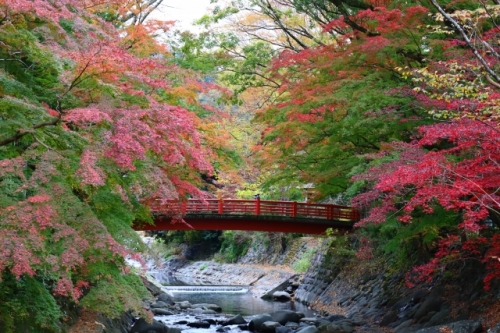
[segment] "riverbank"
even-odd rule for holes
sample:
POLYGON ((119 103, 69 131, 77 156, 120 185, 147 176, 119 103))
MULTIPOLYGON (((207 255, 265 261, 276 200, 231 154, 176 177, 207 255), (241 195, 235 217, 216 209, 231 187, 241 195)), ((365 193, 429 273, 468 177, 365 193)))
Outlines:
MULTIPOLYGON (((324 245, 315 248, 315 254, 309 262, 310 266, 306 273, 297 273, 288 266, 280 264, 285 258, 296 260, 299 256, 285 252, 278 256, 274 255, 272 264, 254 263, 247 256, 242 264, 222 264, 211 261, 191 262, 182 258, 171 259, 154 268, 149 273, 159 281, 145 283, 155 297, 162 293, 162 287, 177 279, 185 284, 201 286, 222 286, 235 285, 248 286, 253 298, 271 297, 276 293, 287 293, 296 304, 303 303, 315 312, 309 321, 322 333, 383 332, 410 333, 500 333, 500 304, 498 300, 500 293, 498 288, 486 292, 482 287, 480 271, 461 270, 462 276, 439 280, 431 284, 422 284, 410 289, 405 286, 403 274, 390 274, 382 261, 344 260, 335 255, 326 239, 316 239, 317 244, 324 245), (342 320, 343 325, 334 324, 335 320, 342 320)), ((215 316, 226 319, 229 315, 221 314, 228 310, 221 307, 222 313, 202 313, 210 308, 204 306, 189 310, 185 308, 171 314, 159 313, 171 308, 160 309, 150 306, 155 302, 145 302, 146 306, 156 313, 156 317, 172 328, 188 329, 173 323, 181 320, 196 321, 202 320, 208 316, 215 316)), ((70 332, 89 332, 124 333, 120 330, 112 331, 100 329, 94 325, 96 330, 70 332)), ((265 333, 285 333, 278 329, 270 329, 265 333)), ((253 258, 263 258, 254 250, 253 258)), ((232 331, 241 331, 245 329, 234 327, 232 331)), ((93 323, 104 323, 97 320, 93 323)))
MULTIPOLYGON (((482 287, 480 274, 472 275, 467 279, 444 281, 442 283, 422 284, 410 289, 406 287, 402 273, 392 275, 385 271, 383 263, 355 261, 346 264, 333 259, 327 247, 318 250, 311 262, 311 266, 306 274, 298 274, 289 269, 262 265, 244 265, 220 264, 208 261, 190 263, 175 261, 174 268, 168 271, 171 276, 182 279, 189 284, 198 285, 251 285, 256 298, 272 292, 287 291, 293 277, 297 287, 293 295, 296 302, 301 302, 316 310, 319 317, 326 318, 332 315, 341 316, 350 322, 353 331, 370 332, 422 333, 427 332, 483 332, 496 333, 500 332, 500 306, 498 289, 486 292, 482 287), (453 331, 441 331, 449 328, 453 331)), ((336 328, 336 333, 351 332, 336 328)))

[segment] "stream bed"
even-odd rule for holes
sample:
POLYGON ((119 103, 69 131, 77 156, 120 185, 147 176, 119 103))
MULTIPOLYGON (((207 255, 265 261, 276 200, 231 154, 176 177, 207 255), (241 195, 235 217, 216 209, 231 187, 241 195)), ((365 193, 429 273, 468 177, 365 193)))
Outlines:
POLYGON ((183 301, 188 301, 192 304, 205 303, 217 304, 222 308, 222 312, 226 314, 240 314, 244 316, 248 316, 278 311, 279 310, 291 310, 301 312, 308 316, 313 316, 314 312, 301 303, 269 301, 256 297, 250 293, 248 287, 244 286, 182 286, 178 287, 163 287, 162 290, 171 295, 174 301, 178 302, 183 301))
MULTIPOLYGON (((198 309, 189 309, 182 313, 171 315, 155 315, 155 319, 163 323, 169 327, 174 327, 179 329, 186 333, 211 333, 216 332, 220 325, 212 325, 208 328, 197 328, 189 327, 188 323, 211 320, 217 323, 221 323, 238 314, 243 316, 248 321, 256 315, 274 312, 281 310, 291 310, 304 313, 307 316, 313 316, 315 313, 302 304, 296 304, 293 302, 285 302, 267 301, 257 297, 250 292, 248 286, 184 286, 170 286, 162 287, 163 291, 172 297, 172 300, 176 302, 183 302, 187 301, 192 304, 198 304, 202 303, 215 304, 222 308, 222 312, 215 314, 204 314, 198 309)), ((236 325, 229 325, 224 332, 242 332, 236 325)))

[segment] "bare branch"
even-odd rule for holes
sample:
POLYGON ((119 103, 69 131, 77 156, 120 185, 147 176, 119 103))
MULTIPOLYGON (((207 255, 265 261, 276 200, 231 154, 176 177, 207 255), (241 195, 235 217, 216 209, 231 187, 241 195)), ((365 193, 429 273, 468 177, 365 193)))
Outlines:
POLYGON ((500 77, 489 65, 479 52, 467 35, 465 31, 460 24, 447 13, 444 10, 437 2, 436 0, 429 0, 434 7, 454 26, 457 31, 461 34, 468 46, 472 51, 475 56, 479 61, 488 74, 498 82, 500 82, 500 77))

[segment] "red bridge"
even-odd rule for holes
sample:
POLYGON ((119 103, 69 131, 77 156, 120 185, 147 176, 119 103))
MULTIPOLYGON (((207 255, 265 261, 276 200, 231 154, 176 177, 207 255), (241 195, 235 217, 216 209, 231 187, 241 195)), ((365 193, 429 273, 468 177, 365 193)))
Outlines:
POLYGON ((352 229, 354 223, 360 220, 360 215, 358 211, 351 207, 328 204, 305 203, 286 201, 251 200, 213 199, 201 200, 191 199, 183 202, 177 201, 168 201, 164 204, 156 204, 150 205, 154 218, 154 225, 146 224, 134 225, 134 230, 243 230, 277 232, 292 232, 310 234, 323 234, 327 228, 339 229, 345 231, 352 229))

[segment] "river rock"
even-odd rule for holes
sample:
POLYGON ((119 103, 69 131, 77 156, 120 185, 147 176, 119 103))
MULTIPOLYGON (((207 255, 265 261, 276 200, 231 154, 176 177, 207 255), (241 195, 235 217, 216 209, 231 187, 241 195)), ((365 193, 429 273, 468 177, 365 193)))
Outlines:
POLYGON ((265 321, 261 326, 261 332, 266 333, 275 333, 277 327, 283 326, 279 323, 274 321, 265 321))
POLYGON ((403 321, 401 323, 394 328, 394 332, 398 333, 402 333, 407 332, 410 326, 412 325, 413 321, 414 320, 411 319, 403 321))
POLYGON ((153 303, 149 306, 152 308, 168 308, 169 306, 168 304, 162 301, 158 301, 153 303))
POLYGON ((210 327, 210 323, 205 321, 198 321, 200 322, 196 322, 188 323, 187 326, 190 327, 197 328, 201 328, 205 329, 210 327))
POLYGON ((284 291, 275 291, 272 296, 274 300, 283 301, 288 301, 291 299, 291 295, 288 292, 284 291))
POLYGON ((153 333, 151 332, 158 333, 168 333, 168 327, 161 323, 155 320, 151 323, 146 322, 146 320, 142 318, 139 318, 130 330, 130 333, 153 333))
POLYGON ((237 315, 229 319, 222 324, 223 325, 225 326, 230 325, 236 325, 245 324, 248 322, 239 314, 237 314, 237 315))
POLYGON ((267 314, 262 314, 264 315, 259 315, 250 320, 249 325, 249 330, 252 331, 260 331, 261 329, 262 324, 267 321, 271 321, 273 320, 271 316, 267 314))
POLYGON ((456 333, 476 333, 483 332, 483 328, 480 322, 475 320, 463 320, 448 324, 430 327, 424 328, 417 331, 416 333, 439 333, 444 332, 448 329, 451 329, 451 332, 456 333))
POLYGON ((295 322, 287 322, 285 325, 285 326, 290 328, 294 330, 296 330, 299 326, 299 324, 295 322))
POLYGON ((161 288, 162 286, 152 277, 148 274, 144 275, 146 276, 141 276, 141 278, 146 288, 150 291, 153 296, 159 295, 162 291, 161 288))
POLYGON ((346 319, 346 317, 342 315, 331 315, 326 318, 326 319, 331 322, 334 322, 340 320, 346 319))
POLYGON ((293 331, 294 330, 290 327, 286 326, 279 326, 281 327, 276 327, 275 332, 276 333, 292 333, 293 331))
POLYGON ((327 324, 323 324, 318 327, 318 331, 322 333, 350 333, 354 331, 354 329, 351 321, 347 319, 336 321, 335 322, 327 324))
POLYGON ((274 298, 274 294, 277 292, 281 292, 293 281, 299 276, 297 275, 288 276, 290 275, 287 276, 282 276, 281 278, 282 282, 270 290, 265 293, 264 294, 264 295, 260 297, 263 299, 269 299, 274 298))
POLYGON ((301 328, 296 331, 296 333, 319 333, 318 329, 314 326, 306 326, 302 328, 301 328))
POLYGON ((222 308, 219 305, 207 303, 199 303, 191 305, 192 308, 200 308, 205 309, 212 310, 216 312, 222 312, 222 308))
POLYGON ((315 317, 304 317, 300 319, 300 322, 307 323, 311 324, 312 325, 316 322, 317 318, 315 317))
POLYGON ((201 315, 203 313, 203 309, 201 308, 189 308, 191 309, 187 309, 188 313, 190 314, 197 315, 201 315))
POLYGON ((323 324, 330 324, 330 321, 325 318, 317 317, 305 317, 300 319, 300 322, 303 323, 309 324, 318 327, 323 324))
POLYGON ((160 293, 156 299, 158 300, 156 301, 161 301, 173 306, 174 302, 171 296, 168 294, 164 292, 163 292, 161 293, 160 293))
POLYGON ((414 321, 418 322, 418 321, 432 311, 439 312, 441 305, 445 302, 436 295, 429 295, 431 296, 427 297, 415 314, 413 317, 414 321))
POLYGON ((172 315, 175 313, 173 313, 167 309, 161 308, 152 308, 151 311, 156 315, 172 315))
POLYGON ((292 322, 299 323, 301 316, 297 313, 293 311, 289 310, 282 310, 271 313, 272 320, 278 322, 282 325, 284 325, 288 322, 292 322))
POLYGON ((173 327, 169 327, 171 328, 168 328, 168 333, 180 333, 182 332, 181 329, 173 327))
POLYGON ((238 328, 243 331, 249 331, 249 325, 247 324, 241 324, 236 326, 238 327, 238 328))
POLYGON ((181 302, 175 302, 176 308, 177 306, 181 309, 187 309, 192 307, 191 303, 188 301, 183 301, 181 302))

